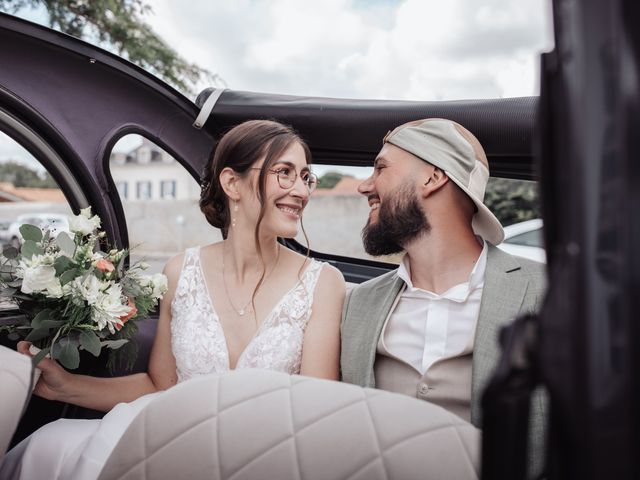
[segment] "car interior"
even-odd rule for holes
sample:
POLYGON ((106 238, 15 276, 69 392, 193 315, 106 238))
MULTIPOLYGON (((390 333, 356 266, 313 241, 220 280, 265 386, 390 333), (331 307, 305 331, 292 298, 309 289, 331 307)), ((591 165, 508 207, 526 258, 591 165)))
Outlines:
MULTIPOLYGON (((74 213, 90 205, 100 216, 109 241, 121 248, 130 247, 128 218, 108 163, 114 146, 126 135, 140 134, 168 152, 197 183, 218 138, 233 126, 251 118, 276 119, 295 128, 308 143, 317 166, 371 167, 386 133, 402 123, 421 118, 437 117, 455 120, 473 132, 485 149, 493 177, 540 181, 549 282, 548 295, 540 314, 520 319, 501 335, 505 354, 485 397, 485 422, 483 426, 482 478, 525 478, 528 403, 533 391, 542 384, 549 392, 551 409, 546 478, 638 478, 640 467, 633 454, 640 430, 638 409, 640 389, 635 367, 639 364, 638 328, 633 309, 637 288, 639 223, 633 212, 638 190, 638 163, 633 160, 635 134, 640 126, 640 6, 624 0, 583 2, 553 1, 556 49, 542 56, 541 97, 422 102, 318 98, 207 88, 194 102, 143 69, 86 42, 8 15, 0 14, 0 65, 12 65, 0 70, 0 129, 31 153, 57 181, 74 213)), ((32 396, 9 444, 14 445, 39 427, 58 418, 99 418, 103 413, 32 396)), ((358 284, 395 268, 394 263, 315 249, 311 243, 310 255, 336 266, 350 284, 358 284)), ((155 317, 139 322, 137 362, 132 370, 118 369, 114 375, 145 371, 155 330, 155 317)), ((99 376, 109 375, 105 357, 94 358, 84 351, 81 372, 99 376)), ((307 248, 299 239, 281 239, 287 247, 305 254, 307 248)), ((0 322, 11 321, 17 310, 2 310, 0 322)), ((15 349, 15 343, 3 335, 0 344, 15 349)))

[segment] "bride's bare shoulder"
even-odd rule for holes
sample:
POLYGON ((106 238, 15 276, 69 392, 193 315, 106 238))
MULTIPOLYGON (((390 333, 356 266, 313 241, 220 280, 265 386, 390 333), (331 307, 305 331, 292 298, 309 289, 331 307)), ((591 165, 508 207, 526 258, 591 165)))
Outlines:
MULTIPOLYGON (((163 272, 167 277, 170 283, 172 280, 177 281, 183 268, 187 251, 184 251, 170 258, 164 266, 163 272)), ((216 254, 216 252, 219 248, 220 242, 200 247, 201 255, 209 257, 216 254)))
POLYGON ((169 259, 165 265, 163 271, 163 273, 169 277, 172 277, 179 273, 181 269, 184 262, 185 254, 187 252, 182 252, 169 259))

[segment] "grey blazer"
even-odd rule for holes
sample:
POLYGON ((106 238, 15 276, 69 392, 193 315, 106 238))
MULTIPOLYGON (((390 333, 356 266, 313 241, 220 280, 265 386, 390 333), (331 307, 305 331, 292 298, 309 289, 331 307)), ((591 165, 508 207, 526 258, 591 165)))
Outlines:
MULTIPOLYGON (((536 312, 541 305, 546 288, 546 266, 542 264, 508 254, 489 244, 483 292, 475 336, 472 366, 471 422, 479 428, 482 422, 480 403, 482 393, 500 357, 501 352, 498 341, 498 335, 500 328, 522 314, 536 312)), ((378 341, 382 328, 395 300, 404 284, 395 270, 353 288, 347 298, 343 308, 341 367, 343 381, 366 387, 375 387, 374 366, 378 341)), ((545 399, 543 394, 536 394, 532 403, 531 429, 535 459, 534 463, 541 465, 542 441, 544 435, 545 399)))

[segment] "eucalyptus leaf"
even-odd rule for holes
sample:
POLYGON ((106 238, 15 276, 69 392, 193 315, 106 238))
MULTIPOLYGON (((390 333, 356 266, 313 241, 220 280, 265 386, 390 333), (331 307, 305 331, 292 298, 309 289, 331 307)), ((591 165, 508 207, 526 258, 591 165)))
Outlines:
POLYGON ((63 256, 57 257, 54 263, 54 267, 58 276, 72 268, 75 264, 71 260, 69 257, 63 256))
POLYGON ((76 249, 76 245, 73 239, 65 232, 60 232, 56 238, 55 242, 58 246, 63 254, 69 257, 73 257, 76 249))
POLYGON ((109 348, 114 350, 119 348, 129 342, 129 340, 127 339, 119 339, 117 340, 109 340, 100 342, 101 346, 105 346, 109 348))
POLYGON ((24 224, 20 226, 19 230, 24 240, 27 241, 39 242, 42 240, 43 236, 42 230, 38 227, 30 224, 24 224))
POLYGON ((92 353, 96 357, 100 355, 101 349, 101 343, 99 339, 93 330, 83 330, 79 337, 79 341, 82 348, 92 353))
POLYGON ((22 283, 22 279, 18 279, 14 280, 7 282, 7 285, 10 287, 21 287, 22 283))
POLYGON ((38 329, 34 329, 26 336, 25 340, 28 341, 32 342, 40 340, 49 336, 50 334, 50 329, 48 328, 36 328, 38 329))
POLYGON ((45 309, 41 311, 32 319, 31 324, 32 328, 37 329, 42 327, 42 322, 45 320, 49 320, 51 317, 51 310, 49 309, 45 309))
POLYGON ((9 245, 5 245, 2 251, 2 254, 5 258, 10 259, 16 258, 18 256, 19 252, 15 247, 9 245))
POLYGON ((68 338, 62 338, 54 347, 55 356, 52 354, 65 368, 73 370, 79 366, 80 360, 77 341, 75 342, 68 338))
POLYGON ((68 323, 64 320, 43 320, 41 323, 39 328, 57 328, 62 326, 68 323))
POLYGON ((61 274, 60 277, 60 282, 62 286, 63 286, 68 283, 74 279, 79 275, 79 271, 78 270, 74 268, 75 269, 68 270, 61 274))
POLYGON ((31 240, 27 240, 22 244, 21 252, 22 256, 28 259, 32 258, 35 255, 42 255, 44 252, 42 248, 35 242, 31 240))

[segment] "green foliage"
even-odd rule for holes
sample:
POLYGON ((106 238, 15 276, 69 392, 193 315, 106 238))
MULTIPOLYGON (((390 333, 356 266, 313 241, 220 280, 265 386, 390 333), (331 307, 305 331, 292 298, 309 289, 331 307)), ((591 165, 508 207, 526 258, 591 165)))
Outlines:
POLYGON ((318 188, 322 188, 329 189, 334 188, 337 183, 343 178, 343 174, 336 172, 328 172, 319 178, 318 188))
POLYGON ((113 51, 119 55, 160 77, 180 90, 194 94, 197 82, 202 81, 210 83, 224 83, 220 77, 184 59, 153 31, 151 27, 142 18, 153 10, 142 0, 0 0, 0 10, 15 14, 24 8, 45 7, 48 13, 50 26, 67 34, 90 41, 113 51))
POLYGON ((14 259, 18 256, 19 252, 18 251, 15 247, 8 245, 7 245, 3 247, 2 255, 6 258, 9 259, 14 259))
POLYGON ((23 240, 27 241, 40 242, 43 238, 43 234, 40 228, 34 225, 24 224, 20 226, 19 230, 23 238, 23 240))
POLYGON ((79 339, 80 345, 83 349, 88 351, 92 354, 97 357, 100 355, 101 350, 101 346, 100 341, 98 337, 93 330, 83 330, 80 334, 79 339))
POLYGON ((136 318, 145 318, 155 311, 157 303, 152 297, 142 295, 135 297, 135 304, 137 311, 136 318))
POLYGON ((79 345, 79 340, 69 336, 60 339, 57 343, 53 343, 51 347, 51 354, 52 358, 58 360, 66 369, 74 369, 78 368, 80 362, 80 358, 78 349, 79 345))
POLYGON ((76 245, 73 239, 65 232, 60 232, 55 240, 55 242, 58 246, 63 254, 69 257, 73 257, 76 249, 76 245))
POLYGON ((132 321, 127 321, 121 330, 110 336, 116 339, 100 342, 109 349, 109 353, 107 363, 107 367, 112 374, 117 369, 130 371, 133 367, 138 354, 138 344, 132 340, 138 332, 138 327, 136 323, 132 321))
MULTIPOLYGON (((29 188, 58 188, 57 182, 46 172, 40 173, 34 169, 13 161, 0 163, 0 181, 10 183, 16 187, 29 188)), ((0 10, 3 10, 3 5, 7 0, 0 0, 0 10)))
POLYGON ((36 255, 41 255, 44 253, 43 248, 39 245, 35 241, 26 239, 23 244, 21 250, 22 257, 29 259, 36 255))
POLYGON ((505 226, 515 223, 535 218, 540 218, 541 214, 538 187, 537 182, 498 178, 490 178, 487 187, 485 195, 485 204, 501 222, 505 226))

